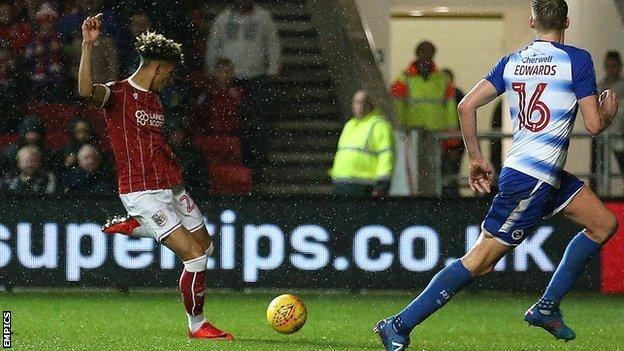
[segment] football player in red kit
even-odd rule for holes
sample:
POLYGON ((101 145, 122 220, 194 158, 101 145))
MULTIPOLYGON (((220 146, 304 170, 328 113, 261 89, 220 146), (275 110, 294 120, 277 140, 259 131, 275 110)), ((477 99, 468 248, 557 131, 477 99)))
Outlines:
POLYGON ((181 63, 183 57, 180 44, 159 34, 147 32, 136 38, 136 48, 142 58, 140 66, 132 76, 124 80, 105 84, 93 84, 91 62, 92 45, 96 45, 102 25, 101 14, 87 18, 82 25, 83 40, 78 82, 79 95, 104 111, 106 125, 116 164, 119 193, 122 203, 130 216, 107 223, 103 230, 108 234, 117 233, 140 237, 152 237, 175 252, 185 265, 178 283, 188 319, 189 337, 194 338, 231 340, 233 335, 218 329, 205 319, 203 315, 205 280, 207 257, 212 253, 213 245, 203 221, 203 217, 190 195, 184 190, 180 165, 166 141, 163 126, 165 117, 161 101, 157 93, 164 88, 177 64, 181 63))

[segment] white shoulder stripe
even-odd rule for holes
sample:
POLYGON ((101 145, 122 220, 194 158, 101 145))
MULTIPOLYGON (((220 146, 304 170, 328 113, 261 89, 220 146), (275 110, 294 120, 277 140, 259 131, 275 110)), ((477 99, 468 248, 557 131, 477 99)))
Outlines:
POLYGON ((101 109, 106 105, 106 104, 110 96, 111 92, 109 86, 105 85, 100 85, 105 88, 105 96, 103 100, 101 105, 96 108, 101 109))

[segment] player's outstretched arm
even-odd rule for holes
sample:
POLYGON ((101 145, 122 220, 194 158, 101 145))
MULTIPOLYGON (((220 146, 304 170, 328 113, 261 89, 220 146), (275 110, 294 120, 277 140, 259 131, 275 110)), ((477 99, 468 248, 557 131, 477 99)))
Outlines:
POLYGON ((462 133, 471 163, 469 182, 471 189, 480 193, 489 193, 491 190, 491 184, 492 168, 484 158, 479 145, 477 133, 477 109, 485 105, 495 99, 498 95, 496 88, 489 81, 484 79, 477 83, 474 88, 470 91, 458 105, 458 112, 460 119, 462 133))
POLYGON ((610 90, 605 90, 600 96, 599 98, 595 95, 588 96, 578 101, 586 130, 594 136, 599 134, 607 128, 608 128, 616 115, 618 110, 619 104, 617 95, 610 90))
POLYGON ((81 57, 80 61, 78 79, 78 91, 80 96, 91 100, 89 101, 96 106, 100 107, 104 104, 107 94, 107 88, 101 85, 94 85, 92 79, 91 54, 93 44, 98 38, 100 34, 102 22, 101 19, 103 15, 102 13, 95 16, 86 18, 82 25, 82 33, 83 37, 81 57))

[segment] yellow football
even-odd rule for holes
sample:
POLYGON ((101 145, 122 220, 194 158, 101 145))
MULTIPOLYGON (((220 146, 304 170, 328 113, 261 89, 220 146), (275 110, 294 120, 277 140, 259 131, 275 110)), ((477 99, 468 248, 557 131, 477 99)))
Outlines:
POLYGON ((296 296, 289 294, 283 294, 273 299, 267 309, 267 320, 269 325, 278 332, 284 334, 291 334, 301 329, 305 323, 307 318, 307 311, 303 302, 296 296))

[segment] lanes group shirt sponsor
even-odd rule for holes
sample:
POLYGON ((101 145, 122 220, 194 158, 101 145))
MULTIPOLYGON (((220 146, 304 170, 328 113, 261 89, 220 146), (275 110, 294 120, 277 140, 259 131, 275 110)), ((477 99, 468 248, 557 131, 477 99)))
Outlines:
POLYGON ((182 181, 182 172, 176 157, 166 141, 164 130, 164 110, 159 97, 153 92, 143 89, 128 79, 122 81, 106 83, 107 97, 103 106, 108 134, 116 163, 119 194, 149 190, 168 189, 179 185, 182 181))

